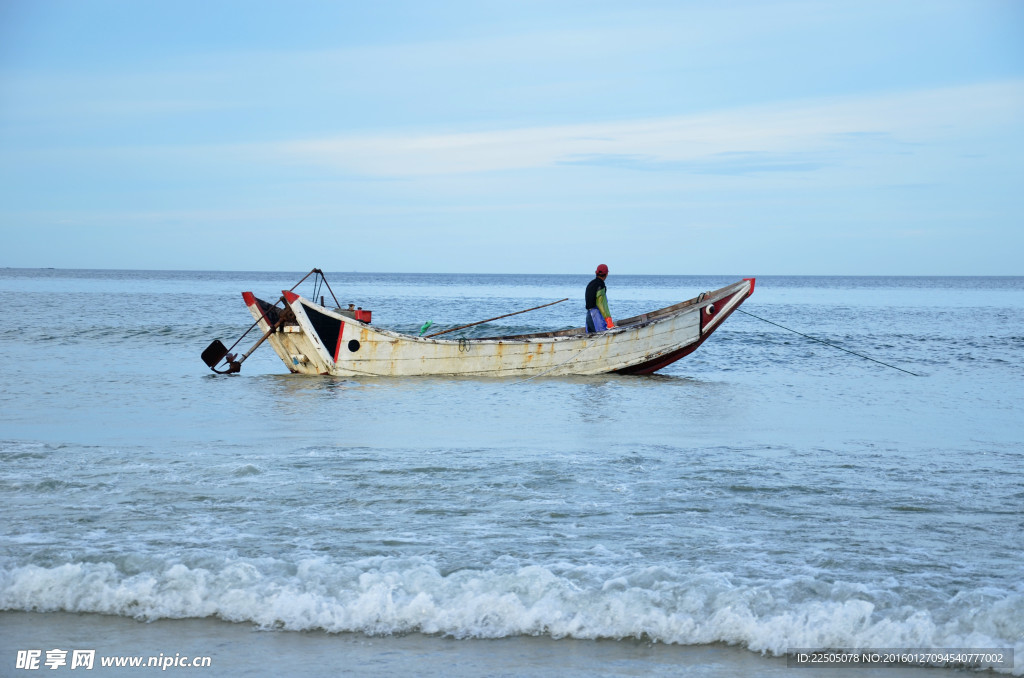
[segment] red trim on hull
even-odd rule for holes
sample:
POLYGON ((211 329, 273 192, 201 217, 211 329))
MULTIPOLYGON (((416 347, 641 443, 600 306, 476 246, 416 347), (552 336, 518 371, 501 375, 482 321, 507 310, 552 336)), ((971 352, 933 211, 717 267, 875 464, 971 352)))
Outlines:
POLYGON ((669 353, 647 362, 627 368, 615 371, 616 374, 633 375, 639 375, 650 374, 690 354, 698 348, 710 334, 689 345, 669 353))
POLYGON ((339 331, 333 358, 335 363, 337 363, 342 343, 342 336, 344 331, 345 325, 343 320, 340 325, 339 331))
POLYGON ((299 295, 287 290, 282 293, 288 303, 294 303, 300 298, 299 295))
MULTIPOLYGON (((701 308, 700 313, 701 322, 700 323, 702 336, 708 326, 717 318, 720 313, 717 309, 726 305, 735 297, 742 293, 738 292, 721 299, 714 303, 701 308), (712 313, 711 309, 715 309, 712 313)), ((725 320, 724 316, 722 319, 717 321, 718 326, 725 320)), ((712 327, 712 332, 715 330, 712 327)))
POLYGON ((269 325, 273 324, 267 316, 262 307, 259 306, 258 301, 251 292, 243 292, 242 294, 244 303, 249 307, 256 307, 260 312, 263 321, 269 325))
MULTIPOLYGON (((650 374, 692 353, 705 341, 712 335, 714 331, 724 323, 725 319, 745 301, 752 294, 755 282, 755 278, 749 278, 750 290, 737 304, 720 318, 706 333, 704 324, 720 314, 707 314, 705 309, 701 308, 701 337, 693 343, 643 363, 615 371, 615 373, 634 375, 650 374)), ((738 292, 715 302, 722 306, 735 296, 742 293, 738 292)))

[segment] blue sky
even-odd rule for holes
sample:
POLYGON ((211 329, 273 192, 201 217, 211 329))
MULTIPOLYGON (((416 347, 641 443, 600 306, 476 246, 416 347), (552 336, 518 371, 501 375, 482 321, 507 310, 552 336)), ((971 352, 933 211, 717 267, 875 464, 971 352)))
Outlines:
POLYGON ((1024 3, 1019 0, 697 1, 311 2, 0 0, 0 266, 93 268, 588 273, 601 261, 617 274, 1022 275, 1024 266, 1024 3))

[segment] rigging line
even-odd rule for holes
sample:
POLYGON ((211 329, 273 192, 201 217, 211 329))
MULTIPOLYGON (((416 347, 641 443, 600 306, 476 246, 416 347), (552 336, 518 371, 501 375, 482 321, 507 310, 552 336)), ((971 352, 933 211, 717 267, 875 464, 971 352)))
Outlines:
POLYGON ((339 308, 341 307, 341 305, 329 284, 324 273, 320 270, 320 277, 322 280, 324 285, 330 292, 335 303, 335 306, 339 308))
POLYGON ((806 338, 846 352, 871 361, 914 376, 923 376, 904 369, 849 350, 841 347, 791 329, 738 308, 736 310, 754 318, 783 329, 794 333, 806 338))

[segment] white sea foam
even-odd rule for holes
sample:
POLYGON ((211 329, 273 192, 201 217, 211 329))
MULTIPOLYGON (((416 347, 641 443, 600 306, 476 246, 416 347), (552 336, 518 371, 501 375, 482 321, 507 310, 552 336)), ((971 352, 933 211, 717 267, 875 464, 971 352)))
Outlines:
MULTIPOLYGON (((660 567, 607 576, 593 568, 543 567, 535 565, 443 573, 425 559, 380 557, 342 564, 316 558, 290 565, 277 561, 228 561, 216 568, 168 564, 159 570, 128 574, 113 563, 71 563, 53 567, 23 566, 0 570, 0 610, 88 612, 128 616, 143 620, 214 617, 276 629, 383 634, 418 632, 465 638, 493 638, 520 635, 541 635, 556 638, 645 638, 658 642, 681 644, 728 643, 779 656, 790 648, 907 647, 1013 648, 1017 657, 1024 657, 1024 595, 1019 591, 986 591, 957 597, 941 609, 925 609, 911 604, 880 606, 871 600, 892 597, 892 591, 875 592, 862 585, 823 582, 802 578, 770 582, 742 582, 726 573, 679 573, 660 567)), ((1020 661, 1013 673, 1024 674, 1020 661)))

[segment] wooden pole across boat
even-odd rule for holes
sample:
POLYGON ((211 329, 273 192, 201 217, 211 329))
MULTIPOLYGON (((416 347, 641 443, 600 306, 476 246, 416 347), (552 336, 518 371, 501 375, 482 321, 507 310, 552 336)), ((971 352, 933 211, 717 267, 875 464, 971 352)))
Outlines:
POLYGON ((535 310, 557 304, 568 300, 568 297, 560 300, 552 302, 535 307, 511 313, 506 314, 492 318, 471 323, 431 334, 427 335, 424 338, 434 337, 462 329, 504 318, 535 310))

